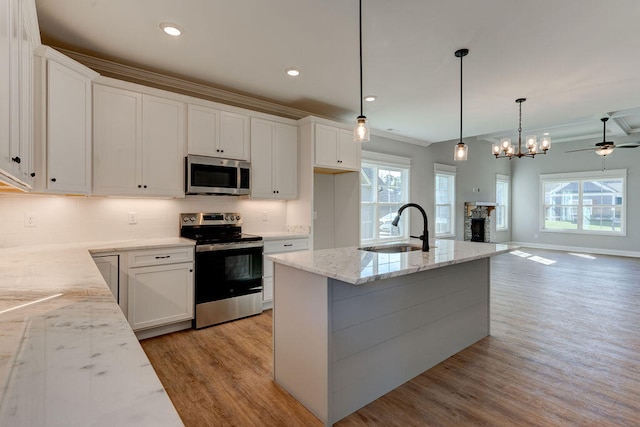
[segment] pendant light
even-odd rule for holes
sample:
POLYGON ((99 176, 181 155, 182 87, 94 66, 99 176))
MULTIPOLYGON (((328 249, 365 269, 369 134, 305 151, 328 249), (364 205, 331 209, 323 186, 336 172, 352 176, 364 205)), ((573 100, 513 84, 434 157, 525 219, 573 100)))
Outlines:
POLYGON ((354 130, 354 142, 368 142, 370 139, 370 134, 368 120, 363 113, 363 87, 362 54, 362 0, 359 0, 359 56, 360 78, 360 114, 356 119, 354 130))
POLYGON ((462 139, 463 111, 463 99, 462 95, 463 75, 463 57, 469 53, 469 49, 460 49, 455 52, 455 56, 460 58, 460 138, 458 143, 455 148, 454 155, 454 161, 466 161, 468 154, 468 146, 464 143, 462 139))

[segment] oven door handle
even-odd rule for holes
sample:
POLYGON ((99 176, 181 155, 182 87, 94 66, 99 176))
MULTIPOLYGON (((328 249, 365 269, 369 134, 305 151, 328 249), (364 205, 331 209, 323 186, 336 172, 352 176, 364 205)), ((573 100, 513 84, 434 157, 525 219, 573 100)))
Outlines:
POLYGON ((253 242, 241 242, 221 243, 200 245, 196 245, 196 252, 208 252, 217 251, 238 249, 253 248, 263 248, 263 241, 255 241, 253 242))

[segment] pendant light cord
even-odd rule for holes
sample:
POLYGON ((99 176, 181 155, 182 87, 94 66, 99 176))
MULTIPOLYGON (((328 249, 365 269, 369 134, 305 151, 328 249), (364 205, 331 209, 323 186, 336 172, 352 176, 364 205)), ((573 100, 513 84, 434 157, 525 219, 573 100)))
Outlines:
POLYGON ((460 139, 459 143, 462 144, 463 142, 463 137, 462 139, 463 133, 463 59, 464 55, 461 55, 460 58, 460 139))
POLYGON ((360 116, 363 116, 363 81, 362 48, 362 0, 359 0, 359 50, 360 72, 360 116))

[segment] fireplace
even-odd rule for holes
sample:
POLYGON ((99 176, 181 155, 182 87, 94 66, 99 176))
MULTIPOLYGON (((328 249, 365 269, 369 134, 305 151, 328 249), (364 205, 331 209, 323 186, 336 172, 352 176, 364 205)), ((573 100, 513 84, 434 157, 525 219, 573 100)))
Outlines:
POLYGON ((471 241, 476 242, 485 242, 485 218, 471 218, 471 241))
POLYGON ((464 221, 464 240, 476 242, 491 242, 491 212, 495 209, 496 203, 486 202, 465 202, 464 221))

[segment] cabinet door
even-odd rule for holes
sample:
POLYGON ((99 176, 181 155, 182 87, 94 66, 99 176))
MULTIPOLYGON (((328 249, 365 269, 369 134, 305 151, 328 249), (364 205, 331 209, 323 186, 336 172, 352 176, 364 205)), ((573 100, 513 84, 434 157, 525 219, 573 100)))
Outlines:
POLYGON ((338 129, 333 127, 327 126, 320 124, 315 124, 315 164, 319 166, 324 166, 333 167, 337 166, 338 129))
POLYGON ((55 192, 76 193, 88 194, 91 189, 91 84, 90 79, 50 59, 47 63, 47 80, 47 189, 55 192))
POLYGON ((171 196, 184 197, 184 103, 148 95, 143 95, 143 151, 142 178, 143 194, 151 196, 171 196))
POLYGON ((137 187, 142 183, 141 165, 142 151, 142 95, 135 92, 93 84, 94 123, 94 139, 93 166, 94 184, 93 193, 101 195, 140 195, 142 190, 137 187))
POLYGON ((297 198, 297 183, 298 179, 297 162, 298 136, 297 127, 280 123, 276 123, 273 165, 273 174, 274 188, 279 199, 293 199, 297 198))
POLYGON ((193 319, 194 301, 193 262, 147 267, 132 268, 128 270, 128 319, 133 331, 152 327, 164 325, 186 320, 193 319))
POLYGON ((361 147, 361 143, 354 142, 352 132, 340 129, 339 132, 339 141, 338 152, 339 166, 346 169, 359 170, 360 168, 361 147))
POLYGON ((94 256, 93 259, 106 283, 109 287, 117 302, 119 301, 119 272, 118 268, 119 260, 119 255, 108 255, 106 256, 94 256))
POLYGON ((33 33, 38 30, 31 27, 30 10, 27 2, 19 2, 21 8, 19 29, 19 53, 20 87, 19 101, 20 107, 20 124, 19 151, 17 155, 21 160, 16 166, 16 176, 30 187, 33 181, 32 172, 34 172, 33 165, 34 138, 33 103, 34 94, 33 92, 34 72, 33 59, 35 34, 33 33))
POLYGON ((251 118, 251 157, 253 160, 251 163, 251 196, 258 198, 275 198, 276 196, 272 180, 273 170, 272 160, 273 155, 274 123, 269 121, 251 118))
POLYGON ((11 43, 12 45, 11 32, 11 6, 13 2, 9 1, 0 2, 0 169, 10 174, 13 168, 11 157, 12 117, 12 82, 13 78, 11 69, 13 65, 11 43))
POLYGON ((229 112, 221 111, 219 121, 220 125, 219 140, 218 148, 220 149, 219 157, 228 158, 246 160, 250 160, 249 145, 249 117, 244 115, 229 112))
POLYGON ((187 147, 188 154, 220 157, 220 150, 217 146, 219 121, 219 111, 214 109, 197 105, 189 104, 187 115, 187 147))

